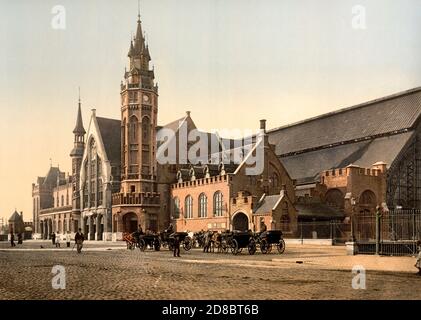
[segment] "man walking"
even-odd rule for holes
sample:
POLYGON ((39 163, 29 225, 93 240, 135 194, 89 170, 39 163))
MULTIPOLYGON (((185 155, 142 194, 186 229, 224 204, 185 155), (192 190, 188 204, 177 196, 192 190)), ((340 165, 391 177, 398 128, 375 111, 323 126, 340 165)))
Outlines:
POLYGON ((177 235, 175 235, 174 238, 174 252, 173 250, 174 257, 180 257, 180 237, 177 235))
POLYGON ((15 247, 16 245, 14 242, 14 234, 12 231, 10 237, 11 247, 15 247))
POLYGON ((81 253, 82 247, 83 247, 84 237, 83 233, 81 232, 81 228, 79 228, 77 233, 75 235, 75 243, 77 246, 77 253, 81 253))

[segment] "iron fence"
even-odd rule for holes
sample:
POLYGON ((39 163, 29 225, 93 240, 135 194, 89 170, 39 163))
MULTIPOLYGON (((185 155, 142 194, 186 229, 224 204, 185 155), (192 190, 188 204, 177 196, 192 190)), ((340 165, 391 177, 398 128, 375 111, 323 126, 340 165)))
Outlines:
POLYGON ((412 255, 416 254, 417 248, 416 242, 421 238, 421 210, 393 210, 378 216, 374 215, 356 215, 353 219, 353 226, 354 236, 358 246, 358 253, 372 254, 377 253, 384 255, 412 255))
POLYGON ((334 244, 343 243, 347 241, 351 240, 351 224, 338 221, 320 221, 316 222, 298 222, 295 232, 289 233, 284 233, 285 238, 291 238, 304 240, 305 239, 332 239, 334 244))

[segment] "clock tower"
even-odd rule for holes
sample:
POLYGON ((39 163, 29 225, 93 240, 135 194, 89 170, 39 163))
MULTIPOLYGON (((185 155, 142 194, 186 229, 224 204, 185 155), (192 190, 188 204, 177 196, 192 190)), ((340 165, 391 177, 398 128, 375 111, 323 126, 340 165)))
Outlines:
POLYGON ((135 38, 131 40, 130 47, 128 54, 129 62, 128 70, 126 69, 124 75, 124 79, 121 84, 121 118, 122 122, 121 131, 121 147, 122 181, 121 188, 123 193, 151 192, 156 191, 156 167, 155 158, 156 132, 158 105, 158 88, 154 81, 154 70, 150 68, 150 56, 149 49, 142 32, 141 20, 139 14, 137 24, 137 30, 135 38))
POLYGON ((131 40, 128 55, 128 66, 124 73, 124 78, 121 82, 120 88, 121 102, 121 183, 120 192, 113 195, 112 213, 113 217, 113 232, 119 240, 124 232, 134 232, 140 226, 145 230, 158 231, 162 222, 160 216, 160 195, 158 191, 156 153, 156 135, 158 104, 158 87, 155 83, 154 69, 149 67, 151 59, 148 46, 145 40, 139 13, 137 23, 137 29, 135 37, 131 40))

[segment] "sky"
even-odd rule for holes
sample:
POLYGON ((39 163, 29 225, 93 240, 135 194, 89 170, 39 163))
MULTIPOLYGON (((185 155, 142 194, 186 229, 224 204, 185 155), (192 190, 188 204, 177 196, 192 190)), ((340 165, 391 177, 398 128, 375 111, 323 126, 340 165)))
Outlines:
MULTIPOLYGON (((187 109, 200 129, 258 129, 260 119, 266 118, 269 129, 415 87, 421 86, 421 2, 417 0, 171 0, 141 0, 141 21, 148 41, 160 93, 158 120, 161 125, 182 117, 187 109)), ((127 61, 130 37, 136 31, 138 0, 0 0, 0 189, 0 217, 8 218, 14 210, 23 211, 25 220, 32 219, 31 184, 48 171, 51 162, 65 172, 71 172, 70 152, 73 145, 72 131, 76 120, 78 89, 80 85, 84 125, 87 129, 91 109, 96 108, 98 116, 120 119, 119 87, 127 61), (65 10, 65 29, 57 29, 57 11, 52 11, 58 4, 65 10)))

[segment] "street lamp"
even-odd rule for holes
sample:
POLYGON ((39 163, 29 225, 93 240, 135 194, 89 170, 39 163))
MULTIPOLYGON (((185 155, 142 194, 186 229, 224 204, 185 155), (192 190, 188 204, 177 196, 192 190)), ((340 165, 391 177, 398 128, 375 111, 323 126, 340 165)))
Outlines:
POLYGON ((351 198, 352 214, 350 219, 351 227, 351 241, 354 242, 355 242, 354 229, 353 224, 355 212, 356 201, 354 197, 351 198))

